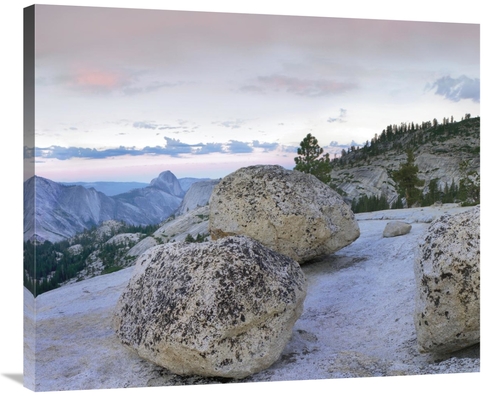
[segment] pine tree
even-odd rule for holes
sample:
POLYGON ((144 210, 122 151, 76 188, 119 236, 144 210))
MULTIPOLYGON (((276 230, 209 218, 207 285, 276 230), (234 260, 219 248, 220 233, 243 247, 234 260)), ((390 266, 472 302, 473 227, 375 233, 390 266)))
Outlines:
POLYGON ((408 207, 411 207, 420 200, 421 192, 418 188, 423 185, 423 180, 421 180, 417 177, 418 171, 418 166, 414 162, 415 160, 413 151, 409 150, 407 152, 407 159, 406 163, 401 164, 400 168, 392 173, 392 177, 396 183, 400 194, 404 196, 408 207))
POLYGON ((477 171, 472 171, 468 170, 470 166, 470 161, 465 160, 461 162, 459 166, 461 177, 459 182, 458 197, 462 201, 462 205, 474 205, 479 204, 480 200, 480 179, 479 175, 477 171))
POLYGON ((302 141, 299 148, 297 150, 298 157, 293 158, 296 164, 294 170, 312 174, 318 178, 318 179, 327 184, 331 182, 331 177, 330 173, 332 168, 329 157, 329 154, 327 153, 320 157, 323 153, 323 149, 319 145, 317 139, 309 133, 302 141))
POLYGON ((187 234, 186 239, 185 237, 185 242, 190 243, 196 242, 196 241, 192 235, 191 234, 187 234))

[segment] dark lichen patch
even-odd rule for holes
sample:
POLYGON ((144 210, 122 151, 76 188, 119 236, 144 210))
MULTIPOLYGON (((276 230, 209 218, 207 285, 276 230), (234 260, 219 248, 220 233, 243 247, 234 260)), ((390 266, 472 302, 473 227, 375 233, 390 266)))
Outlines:
POLYGON ((440 280, 451 279, 453 278, 453 274, 450 272, 444 272, 440 274, 440 280))

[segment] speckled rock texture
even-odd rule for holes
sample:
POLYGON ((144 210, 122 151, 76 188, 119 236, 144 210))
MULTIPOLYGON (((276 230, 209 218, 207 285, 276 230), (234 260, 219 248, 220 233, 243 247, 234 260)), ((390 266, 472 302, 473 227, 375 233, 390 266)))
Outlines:
POLYGON ((260 241, 271 249, 286 255, 298 262, 303 263, 312 259, 333 253, 355 241, 360 235, 359 226, 350 208, 335 191, 310 174, 288 170, 276 165, 263 165, 242 168, 225 177, 214 189, 209 204, 210 208, 209 229, 212 238, 216 239, 230 235, 246 235, 260 241))
POLYGON ((388 222, 383 232, 383 237, 391 237, 400 236, 408 234, 411 231, 412 225, 405 222, 399 221, 390 221, 392 222, 388 222))
POLYGON ((291 337, 294 324, 301 314, 306 293, 305 277, 298 263, 287 257, 272 251, 256 241, 244 236, 233 236, 210 242, 189 244, 179 243, 160 245, 150 249, 138 259, 134 273, 126 289, 120 297, 114 312, 114 328, 121 342, 136 351, 142 357, 179 375, 198 375, 212 377, 243 378, 267 368, 277 360, 291 337))
POLYGON ((478 343, 480 339, 480 207, 478 206, 469 211, 453 215, 446 215, 434 221, 430 226, 428 231, 420 241, 414 263, 414 268, 416 279, 416 304, 414 316, 419 352, 451 352, 478 343))

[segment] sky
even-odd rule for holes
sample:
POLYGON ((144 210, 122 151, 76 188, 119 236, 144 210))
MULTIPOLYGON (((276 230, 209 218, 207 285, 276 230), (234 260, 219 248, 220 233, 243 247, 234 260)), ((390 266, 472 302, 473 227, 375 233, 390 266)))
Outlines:
POLYGON ((265 163, 278 164, 291 169, 301 140, 310 132, 332 157, 343 148, 363 144, 388 125, 453 117, 459 121, 465 114, 480 115, 480 73, 479 24, 426 22, 212 12, 176 11, 142 9, 36 5, 35 41, 35 149, 26 152, 35 155, 35 174, 57 181, 149 181, 165 170, 170 170, 178 177, 221 177, 243 166, 265 163))

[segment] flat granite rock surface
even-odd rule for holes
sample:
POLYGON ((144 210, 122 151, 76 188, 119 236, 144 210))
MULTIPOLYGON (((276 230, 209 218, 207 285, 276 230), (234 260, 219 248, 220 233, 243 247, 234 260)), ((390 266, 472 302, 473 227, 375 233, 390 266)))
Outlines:
MULTIPOLYGON (((480 372, 479 345, 448 355, 436 356, 418 353, 412 315, 415 307, 415 283, 413 269, 414 252, 418 239, 429 226, 428 220, 451 210, 455 212, 468 209, 444 207, 379 212, 357 215, 362 235, 354 242, 336 253, 301 266, 307 278, 308 290, 302 315, 295 324, 292 337, 278 361, 267 369, 242 380, 230 380, 193 376, 185 377, 176 375, 142 359, 122 345, 114 333, 111 323, 113 310, 132 273, 131 268, 68 285, 40 295, 35 299, 37 311, 36 343, 31 339, 34 335, 33 312, 25 308, 26 375, 26 386, 41 391, 179 385, 237 382, 254 382, 453 373, 480 372), (383 238, 382 233, 388 219, 412 222, 412 233, 394 238, 383 238), (34 351, 39 359, 33 364, 34 351), (36 380, 31 376, 36 371, 36 380)), ((28 308, 33 297, 27 292, 28 308)))

